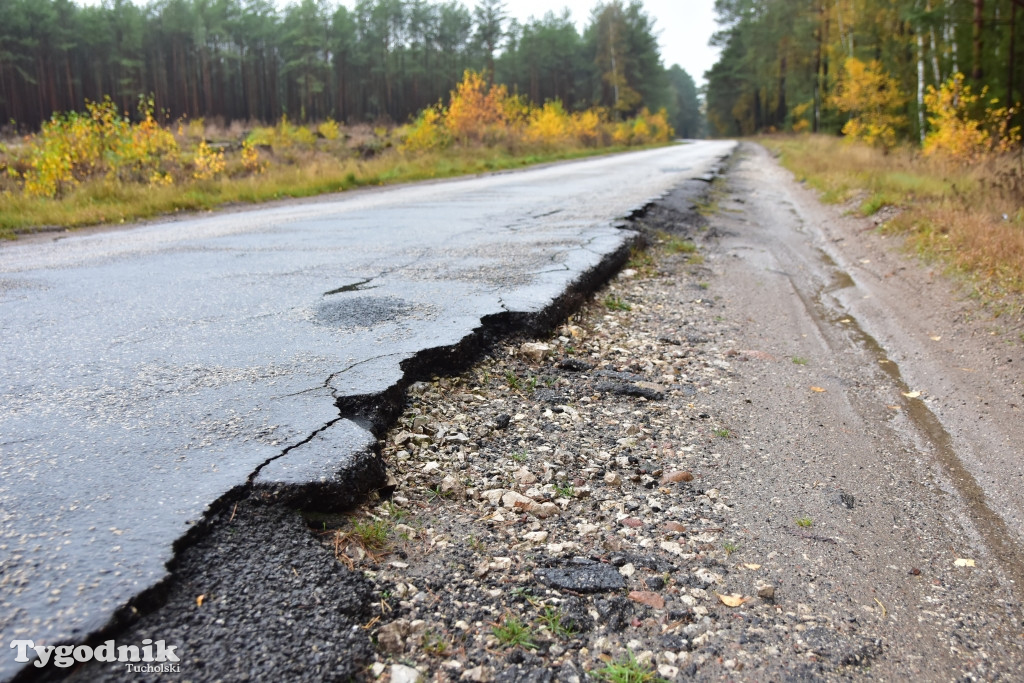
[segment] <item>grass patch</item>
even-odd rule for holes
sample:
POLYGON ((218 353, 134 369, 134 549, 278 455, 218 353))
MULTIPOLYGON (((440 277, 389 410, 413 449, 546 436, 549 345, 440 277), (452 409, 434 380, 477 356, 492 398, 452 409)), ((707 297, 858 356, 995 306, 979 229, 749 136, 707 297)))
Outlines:
POLYGON ((561 639, 570 639, 576 634, 576 630, 571 626, 563 623, 563 614, 558 608, 547 606, 536 619, 542 625, 554 636, 561 639))
POLYGON ((529 626, 523 622, 518 617, 511 615, 506 615, 502 622, 493 626, 492 631, 495 636, 501 645, 507 648, 522 647, 525 649, 534 649, 537 647, 533 641, 533 633, 529 626))
POLYGON ((1024 166, 1018 156, 992 157, 970 164, 960 164, 937 156, 925 157, 913 148, 884 151, 829 136, 781 136, 760 139, 799 180, 820 191, 823 202, 842 203, 858 197, 857 212, 869 217, 888 205, 898 209, 898 215, 881 226, 882 231, 905 237, 907 247, 928 262, 938 263, 949 273, 967 280, 984 304, 992 306, 994 313, 1019 314, 1024 308, 1019 301, 1024 292, 1024 206, 1021 201, 1021 190, 1024 186, 1024 166), (1014 303, 1000 302, 1008 295, 1014 303))
POLYGON ((626 655, 613 662, 607 663, 604 667, 595 670, 591 673, 599 680, 615 683, 668 683, 663 679, 657 676, 653 669, 638 662, 632 652, 628 651, 626 655))
POLYGON ((809 528, 813 526, 813 521, 811 518, 804 516, 796 520, 796 524, 801 527, 805 528, 809 528))
POLYGON ((613 311, 631 311, 632 309, 631 305, 616 295, 608 295, 603 302, 606 308, 613 311))

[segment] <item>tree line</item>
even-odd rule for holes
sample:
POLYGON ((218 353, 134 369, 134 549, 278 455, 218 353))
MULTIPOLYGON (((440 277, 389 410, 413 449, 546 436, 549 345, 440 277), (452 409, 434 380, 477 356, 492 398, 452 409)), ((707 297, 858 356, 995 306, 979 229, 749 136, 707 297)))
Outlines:
POLYGON ((78 6, 70 0, 3 0, 0 4, 0 120, 22 129, 34 129, 57 112, 77 110, 108 95, 125 111, 134 111, 139 98, 151 96, 158 111, 168 118, 220 117, 226 120, 275 121, 286 115, 293 120, 408 121, 415 113, 442 100, 470 69, 537 103, 556 99, 572 110, 601 105, 613 116, 631 116, 642 108, 666 108, 674 126, 681 135, 695 136, 700 133, 701 118, 694 81, 681 67, 663 68, 658 50, 655 23, 638 0, 611 0, 597 4, 582 35, 567 11, 520 23, 509 18, 501 0, 482 0, 472 10, 457 0, 358 0, 352 8, 324 0, 300 0, 278 11, 272 0, 154 0, 143 7, 128 0, 105 0, 101 6, 78 6))
POLYGON ((930 92, 946 85, 957 106, 958 90, 965 84, 977 95, 978 108, 1002 106, 1019 125, 1022 113, 1011 108, 1024 94, 1024 49, 1018 37, 1024 27, 1024 0, 716 0, 715 6, 721 28, 712 41, 723 49, 719 60, 707 74, 707 115, 712 133, 724 136, 744 135, 772 129, 838 132, 848 122, 850 93, 859 88, 880 107, 893 109, 893 132, 906 139, 923 141, 929 129, 927 100, 930 92), (965 74, 962 85, 953 77, 958 73, 965 74))

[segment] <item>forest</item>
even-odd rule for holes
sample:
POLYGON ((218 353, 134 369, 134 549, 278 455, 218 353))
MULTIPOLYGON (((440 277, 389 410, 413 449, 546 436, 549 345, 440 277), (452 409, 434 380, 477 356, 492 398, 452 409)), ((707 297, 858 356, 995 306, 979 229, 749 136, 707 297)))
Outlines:
POLYGON ((581 36, 569 12, 553 13, 521 23, 509 18, 502 0, 483 0, 471 9, 457 0, 360 0, 351 8, 326 0, 299 0, 279 10, 272 0, 155 0, 143 6, 127 0, 105 0, 100 6, 80 6, 68 0, 3 0, 0 4, 0 121, 21 131, 33 131, 57 112, 82 111, 86 101, 99 102, 107 95, 122 111, 135 112, 140 96, 151 97, 161 120, 208 118, 231 121, 274 122, 285 116, 294 121, 387 122, 401 124, 445 98, 470 69, 537 104, 556 99, 570 112, 601 106, 613 116, 630 117, 642 109, 666 108, 677 133, 696 137, 702 122, 694 79, 678 66, 666 69, 659 56, 655 23, 638 0, 597 3, 581 36))
POLYGON ((845 132, 887 145, 899 140, 922 142, 949 115, 987 123, 994 138, 1023 123, 1017 102, 1024 96, 1024 50, 1017 39, 1024 23, 1024 0, 715 0, 720 30, 711 40, 723 49, 719 60, 707 75, 707 116, 712 134, 726 136, 789 130, 834 133, 845 132), (868 111, 870 120, 860 123, 877 127, 874 133, 849 121, 868 111))

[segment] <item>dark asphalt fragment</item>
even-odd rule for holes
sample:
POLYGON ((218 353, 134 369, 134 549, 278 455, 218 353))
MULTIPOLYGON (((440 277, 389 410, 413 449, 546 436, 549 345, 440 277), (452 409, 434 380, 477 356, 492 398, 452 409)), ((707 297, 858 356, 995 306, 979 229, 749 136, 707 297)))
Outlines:
POLYGON ((594 384, 594 390, 603 393, 608 393, 616 395, 644 398, 648 400, 662 400, 664 397, 664 393, 650 388, 629 383, 612 381, 604 381, 594 384))
MULTIPOLYGON (((369 620, 372 586, 361 574, 347 570, 311 532, 296 512, 244 500, 212 522, 210 534, 180 554, 176 581, 172 584, 165 608, 145 616, 116 637, 118 643, 139 643, 145 638, 160 638, 177 648, 181 675, 187 680, 245 680, 346 681, 358 675, 372 657, 372 645, 367 632, 359 627, 369 620)), ((125 681, 125 664, 89 662, 75 672, 70 681, 125 681)))
POLYGON ((622 575, 612 566, 584 558, 574 558, 572 562, 561 567, 539 568, 535 570, 535 575, 549 587, 572 591, 576 593, 599 593, 625 589, 625 581, 622 575))

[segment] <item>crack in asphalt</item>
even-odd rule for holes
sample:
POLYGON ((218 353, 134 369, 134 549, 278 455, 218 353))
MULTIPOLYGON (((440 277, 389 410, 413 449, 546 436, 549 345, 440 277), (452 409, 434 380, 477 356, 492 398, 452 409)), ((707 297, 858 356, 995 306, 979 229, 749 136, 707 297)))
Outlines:
POLYGON ((246 482, 243 486, 244 489, 251 489, 254 484, 255 480, 263 469, 273 462, 285 456, 295 449, 308 443, 321 433, 346 417, 339 414, 339 416, 327 422, 327 423, 313 431, 308 437, 287 447, 278 454, 269 458, 257 466, 253 472, 248 477, 246 482))

